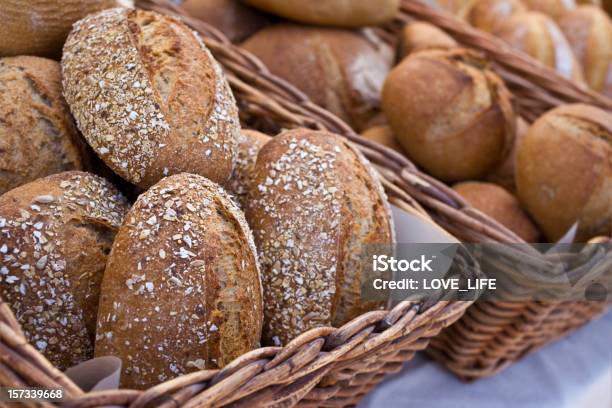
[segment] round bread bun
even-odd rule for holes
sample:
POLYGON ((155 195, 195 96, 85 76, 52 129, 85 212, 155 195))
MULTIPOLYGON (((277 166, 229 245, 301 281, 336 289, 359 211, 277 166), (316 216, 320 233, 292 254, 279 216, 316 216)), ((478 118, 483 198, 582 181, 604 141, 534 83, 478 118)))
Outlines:
POLYGON ((591 88, 612 98, 612 23, 609 16, 600 8, 596 6, 580 6, 576 9, 562 14, 559 20, 559 26, 565 35, 584 71, 585 79, 591 88))
POLYGON ((0 296, 11 308, 18 320, 28 341, 54 365, 63 370, 93 357, 94 337, 100 287, 107 258, 116 232, 120 226, 127 211, 127 203, 117 190, 104 179, 88 173, 73 171, 48 176, 16 188, 0 196, 0 296))
POLYGON ((197 35, 181 22, 171 17, 141 10, 131 10, 118 8, 91 15, 76 23, 66 43, 62 60, 64 94, 81 132, 96 152, 113 171, 134 184, 147 188, 165 176, 185 172, 198 174, 220 183, 226 182, 231 173, 240 129, 236 104, 223 72, 197 35))
POLYGON ((68 108, 61 94, 61 80, 60 65, 55 61, 38 57, 21 56, 0 58, 0 194, 18 186, 45 176, 68 170, 79 170, 84 168, 87 161, 86 148, 74 124, 68 108))
POLYGON ((582 69, 563 33, 552 19, 544 14, 537 12, 525 12, 514 14, 500 24, 494 33, 514 48, 526 53, 545 65, 557 71, 560 75, 583 84, 584 80, 582 69))
POLYGON ((33 55, 52 57, 58 57, 61 53, 62 46, 71 28, 73 23, 91 13, 119 5, 117 0, 0 0, 0 39, 0 56, 33 55))
POLYGON ((547 15, 556 20, 561 15, 565 12, 576 8, 576 0, 522 0, 529 9, 535 11, 543 13, 547 15))
POLYGON ((516 153, 518 149, 518 146, 529 128, 529 124, 524 119, 519 116, 516 123, 516 135, 511 148, 505 159, 499 167, 489 175, 486 177, 487 181, 497 184, 501 186, 512 193, 516 193, 515 171, 516 157, 516 153))
POLYGON ((181 5, 188 14, 209 24, 221 31, 233 42, 241 41, 245 39, 268 24, 270 20, 267 15, 245 5, 240 0, 185 0, 181 5))
POLYGON ((550 111, 538 119, 530 128, 518 148, 516 170, 518 196, 551 243, 563 236, 574 223, 578 222, 576 241, 581 242, 600 235, 612 236, 612 160, 612 116, 609 112, 587 105, 576 104, 559 107, 550 111))
POLYGON ((399 49, 400 59, 413 52, 420 51, 425 49, 440 48, 452 48, 458 46, 457 42, 448 34, 436 26, 427 22, 415 21, 405 25, 400 33, 399 49))
POLYGON ((184 173, 165 178, 140 196, 128 214, 114 241, 102 284, 95 348, 95 356, 115 355, 122 360, 121 387, 143 389, 188 372, 221 367, 259 345, 262 325, 262 291, 252 235, 241 212, 219 186, 200 176, 184 173))
POLYGON ((499 24, 511 16, 515 14, 528 11, 524 3, 520 0, 472 0, 460 11, 459 16, 473 26, 482 30, 489 32, 493 32, 498 28, 499 24))
POLYGON ((283 17, 300 22, 305 23, 329 26, 351 27, 372 26, 381 24, 390 21, 398 13, 400 0, 312 0, 308 1, 298 0, 245 0, 246 3, 265 11, 283 17))
POLYGON ((393 133, 391 129, 388 125, 379 125, 370 128, 361 133, 361 136, 366 139, 376 142, 392 149, 400 153, 405 154, 401 146, 398 142, 393 133))
POLYGON ((250 182, 251 176, 253 172, 259 150, 271 139, 271 137, 258 131, 243 129, 239 137, 238 148, 238 153, 234 169, 232 175, 226 184, 226 189, 235 199, 240 208, 245 208, 250 182))
POLYGON ((410 157, 420 166, 437 178, 446 181, 457 181, 481 178, 498 167, 506 156, 514 139, 516 121, 510 95, 503 82, 477 55, 464 49, 457 48, 448 50, 427 50, 411 54, 392 70, 385 83, 383 91, 383 109, 393 133, 410 157))
POLYGON ((426 0, 425 2, 429 4, 433 7, 448 11, 449 12, 456 15, 472 0, 426 0))
POLYGON ((371 257, 366 256, 369 250, 389 251, 394 241, 391 214, 380 181, 368 162, 342 138, 331 133, 304 129, 298 129, 281 133, 266 144, 259 153, 253 177, 246 214, 252 228, 259 252, 264 286, 264 342, 268 344, 284 344, 303 332, 312 328, 332 325, 338 327, 364 312, 386 306, 386 300, 370 299, 362 295, 362 285, 385 273, 368 271, 371 257))
POLYGON ((500 223, 513 232, 524 241, 531 243, 537 242, 540 235, 538 230, 527 214, 523 211, 517 198, 505 189, 497 185, 490 183, 469 181, 456 184, 453 186, 453 190, 460 194, 469 204, 500 223))
POLYGON ((360 131, 375 114, 380 102, 380 91, 393 62, 392 49, 377 37, 369 35, 367 30, 356 31, 341 29, 312 27, 287 24, 280 24, 263 29, 250 38, 243 44, 243 48, 258 56, 272 72, 286 80, 304 92, 317 104, 329 110, 360 131))

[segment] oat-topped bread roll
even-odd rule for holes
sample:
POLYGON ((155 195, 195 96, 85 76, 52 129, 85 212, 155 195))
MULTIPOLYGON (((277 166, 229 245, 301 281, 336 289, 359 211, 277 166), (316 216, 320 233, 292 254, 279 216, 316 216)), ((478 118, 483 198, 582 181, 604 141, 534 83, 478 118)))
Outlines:
POLYGON ((457 181, 481 178, 498 167, 506 156, 514 139, 516 121, 510 94, 503 82, 478 55, 464 49, 457 48, 446 50, 427 50, 411 54, 392 70, 385 83, 382 97, 384 111, 394 135, 412 159, 434 176, 445 181, 457 181))
POLYGON ((380 277, 380 272, 370 275, 368 251, 376 247, 377 251, 389 251, 394 238, 390 211, 380 182, 367 161, 341 137, 327 132, 299 129, 285 132, 275 137, 263 147, 258 156, 250 192, 247 214, 259 250, 264 288, 264 342, 277 344, 286 343, 308 329, 323 326, 339 326, 364 312, 384 306, 386 302, 362 296, 362 285, 366 285, 373 276, 380 277))
POLYGON ((518 13, 526 12, 528 9, 521 0, 471 0, 459 11, 458 16, 466 21, 475 27, 488 32, 492 32, 496 30, 499 24, 511 16, 518 13))
POLYGON ((163 179, 138 198, 117 235, 110 255, 102 286, 95 349, 96 356, 115 355, 123 360, 121 387, 142 389, 190 371, 222 367, 233 359, 258 346, 262 327, 262 290, 252 236, 242 214, 220 187, 201 176, 183 173, 163 179))
POLYGON ((61 94, 61 84, 60 65, 55 61, 38 57, 21 56, 0 58, 0 194, 18 186, 45 176, 68 170, 81 170, 87 160, 85 145, 77 131, 68 108, 61 94))
POLYGON ((578 82, 584 82, 582 69, 564 35, 557 25, 550 17, 538 12, 525 12, 515 14, 500 23, 494 33, 514 48, 526 53, 545 65, 557 71, 560 75, 578 82))
POLYGON ((206 22, 224 33, 231 41, 235 42, 243 40, 268 24, 270 20, 266 14, 259 11, 244 4, 239 0, 185 0, 181 5, 188 14, 194 17, 206 22))
POLYGON ((518 147, 516 163, 516 179, 518 196, 550 242, 557 241, 575 222, 579 223, 575 242, 585 242, 589 239, 601 235, 612 236, 612 113, 587 105, 575 104, 560 107, 549 111, 533 123, 518 147))
POLYGON ((117 190, 105 180, 88 173, 73 171, 52 175, 18 187, 0 196, 0 295, 17 317, 27 339, 57 367, 63 370, 92 357, 100 286, 107 258, 115 234, 127 211, 127 203, 117 190))
POLYGON ((15 55, 34 55, 54 57, 59 57, 64 42, 71 29, 73 23, 91 13, 119 5, 119 0, 0 0, 0 39, 0 56, 15 55))
POLYGON ((186 171, 204 176, 216 182, 225 182, 232 170, 239 125, 235 101, 220 67, 195 33, 177 19, 141 10, 111 9, 88 17, 76 23, 66 43, 62 60, 64 93, 81 132, 99 156, 118 174, 130 182, 147 188, 165 176, 186 171))
POLYGON ((582 65, 586 81, 591 88, 612 98, 612 23, 609 16, 599 7, 585 5, 563 14, 559 21, 559 26, 566 36, 578 60, 582 65))
POLYGON ((369 26, 382 24, 392 19, 398 11, 400 0, 307 0, 245 0, 246 3, 263 10, 286 18, 305 23, 330 26, 351 27, 369 26))
POLYGON ((399 44, 399 52, 401 59, 411 53, 425 49, 438 48, 452 48, 458 45, 456 41, 448 34, 436 26, 427 22, 415 21, 407 24, 403 27, 400 33, 399 44))
POLYGON ((375 115, 380 102, 380 91, 393 61, 392 49, 368 30, 355 31, 351 30, 280 24, 262 29, 244 43, 243 47, 261 59, 270 71, 286 80, 304 92, 317 104, 329 110, 359 130, 375 115))
POLYGON ((238 152, 234 169, 230 178, 226 184, 226 190, 235 198, 237 203, 241 208, 245 208, 251 176, 253 172, 259 150, 271 139, 270 136, 257 131, 243 129, 239 137, 238 152))

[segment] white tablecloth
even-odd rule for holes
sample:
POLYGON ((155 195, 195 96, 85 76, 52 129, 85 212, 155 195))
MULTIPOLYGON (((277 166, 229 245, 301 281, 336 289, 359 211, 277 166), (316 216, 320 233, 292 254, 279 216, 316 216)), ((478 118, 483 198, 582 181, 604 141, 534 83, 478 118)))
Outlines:
POLYGON ((401 372, 387 379, 367 396, 359 408, 393 408, 397 407, 442 408, 612 408, 612 313, 608 313, 569 336, 532 354, 493 377, 466 384, 458 380, 442 368, 422 355, 407 363, 401 372))

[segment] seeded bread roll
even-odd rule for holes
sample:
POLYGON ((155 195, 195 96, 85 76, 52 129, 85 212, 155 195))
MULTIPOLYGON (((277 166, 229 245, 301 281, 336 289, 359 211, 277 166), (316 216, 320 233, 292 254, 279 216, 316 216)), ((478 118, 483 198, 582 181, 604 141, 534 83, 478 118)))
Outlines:
POLYGON ((453 189, 463 197, 470 205, 488 215, 512 231, 525 241, 531 243, 538 242, 539 232, 536 227, 521 207, 517 198, 509 192, 503 188, 494 184, 482 182, 470 182, 459 183, 453 186, 453 189))
POLYGON ((244 48, 258 56, 272 72, 286 80, 304 92, 317 104, 329 110, 360 131, 375 114, 380 104, 380 91, 393 61, 392 49, 366 30, 357 31, 349 30, 280 24, 263 29, 250 38, 243 44, 244 48))
POLYGON ((165 176, 186 171, 204 176, 216 182, 225 182, 231 173, 239 130, 239 125, 235 101, 220 67, 194 32, 174 18, 141 10, 111 9, 88 17, 76 23, 66 43, 62 60, 64 94, 83 135, 96 152, 117 174, 140 187, 147 188, 165 176))
POLYGON ((127 203, 117 190, 104 179, 87 173, 72 171, 49 176, 13 189, 0 197, 0 294, 17 317, 27 339, 57 367, 63 370, 93 357, 93 350, 98 302, 102 277, 114 236, 127 211, 127 203))
POLYGON ((442 30, 436 26, 425 22, 415 21, 405 25, 400 34, 400 57, 402 58, 413 52, 433 48, 452 48, 458 45, 454 39, 442 30))
POLYGON ((252 236, 242 214, 222 189, 203 177, 184 173, 164 179, 139 197, 127 216, 115 239, 102 285, 95 349, 96 356, 115 355, 123 361, 121 387, 143 389, 190 371, 222 367, 233 359, 259 345, 262 325, 262 290, 252 236))
POLYGON ((362 288, 372 277, 381 277, 382 273, 367 271, 370 260, 366 253, 376 245, 379 250, 388 251, 394 239, 391 216, 384 192, 377 177, 366 160, 339 136, 326 132, 298 129, 285 132, 275 137, 263 147, 258 156, 250 192, 247 214, 259 250, 264 288, 264 342, 277 344, 286 343, 308 329, 328 325, 338 326, 363 313, 384 306, 385 302, 362 296, 362 288))
POLYGON ((238 153, 234 169, 232 175, 226 185, 227 191, 235 198, 237 203, 241 208, 245 208, 251 177, 257 158, 258 152, 271 138, 269 136, 254 130, 242 130, 239 138, 238 149, 238 153))
POLYGON ((475 27, 488 32, 494 32, 500 24, 502 22, 511 16, 518 13, 526 12, 528 9, 521 0, 471 0, 459 13, 459 17, 463 19, 475 27))
POLYGON ((533 123, 518 148, 516 165, 517 191, 520 199, 546 236, 551 242, 559 239, 575 223, 579 221, 576 242, 585 242, 589 239, 601 235, 612 236, 612 113, 587 105, 577 104, 559 107, 548 112, 533 123))
POLYGON ((515 137, 515 117, 510 94, 503 82, 478 55, 464 49, 458 48, 446 50, 427 50, 411 54, 392 70, 385 83, 382 97, 384 111, 393 133, 410 157, 419 165, 436 177, 445 181, 456 181, 482 178, 499 166, 506 156, 515 137))
POLYGON ((21 56, 15 57, 0 58, 0 194, 18 186, 45 176, 68 170, 81 170, 87 160, 85 145, 77 131, 67 106, 61 94, 61 84, 60 65, 55 61, 38 57, 21 56))
POLYGON ((62 46, 70 30, 73 23, 91 13, 118 5, 118 0, 0 0, 0 39, 0 56, 17 55, 35 55, 53 57, 58 57, 61 53, 62 46))
POLYGON ((584 80, 582 69, 563 33, 552 19, 544 14, 537 12, 525 12, 515 14, 504 21, 498 26, 494 33, 514 48, 526 53, 545 65, 557 71, 560 75, 583 84, 584 80))
POLYGON ((399 0, 311 0, 307 1, 299 0, 245 0, 246 3, 263 10, 286 18, 305 23, 330 26, 351 27, 356 27, 378 25, 393 19, 399 8, 399 0))
POLYGON ((222 32, 233 42, 241 41, 245 39, 268 24, 270 19, 264 14, 255 9, 245 5, 240 0, 185 0, 182 4, 183 9, 190 15, 208 23, 222 32))
POLYGON ((559 26, 566 36, 578 60, 582 64, 586 80, 591 88, 612 98, 612 23, 609 16, 601 9, 595 6, 581 6, 574 10, 564 13, 559 20, 559 26))

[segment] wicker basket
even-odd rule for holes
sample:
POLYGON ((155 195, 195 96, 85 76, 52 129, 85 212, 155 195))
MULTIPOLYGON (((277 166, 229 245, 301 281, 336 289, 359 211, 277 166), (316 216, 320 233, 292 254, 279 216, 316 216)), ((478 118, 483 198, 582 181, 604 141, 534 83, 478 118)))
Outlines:
MULTIPOLYGON (((367 313, 339 328, 324 327, 310 330, 283 347, 266 347, 247 353, 220 370, 205 370, 180 377, 146 390, 117 390, 86 393, 52 365, 26 341, 15 318, 6 303, 0 303, 0 384, 13 387, 36 386, 65 388, 66 400, 61 406, 85 407, 105 405, 174 407, 217 406, 353 406, 388 373, 395 372, 419 350, 425 349, 433 338, 461 317, 473 302, 467 301, 450 301, 431 298, 419 303, 403 301, 390 310, 367 313)), ((467 206, 464 200, 442 183, 421 172, 404 156, 377 144, 363 139, 335 116, 310 102, 301 92, 273 75, 253 56, 230 43, 221 33, 199 21, 184 17, 186 22, 201 33, 204 41, 224 68, 240 107, 242 121, 252 126, 283 128, 305 127, 330 130, 343 135, 356 144, 378 169, 391 202, 399 208, 440 225, 464 241, 511 243, 521 240, 501 225, 467 206)), ((536 92, 520 69, 505 66, 506 71, 522 78, 523 88, 531 90, 535 106, 543 110, 565 101, 586 101, 610 108, 609 101, 569 84, 551 82, 548 70, 541 71, 542 85, 536 92), (551 85, 560 86, 561 92, 552 92, 551 85)), ((139 0, 138 7, 182 15, 182 10, 169 0, 139 0)), ((419 14, 411 6, 430 14, 428 9, 416 3, 405 2, 400 19, 419 14)), ((538 72, 530 60, 517 55, 520 67, 538 72)), ((455 349, 452 342, 436 341, 442 352, 455 349)), ((479 267, 467 253, 462 259, 474 271, 479 267)), ((579 317, 583 323, 594 316, 588 311, 579 317)), ((552 337, 549 329, 542 335, 548 342, 552 337)))

